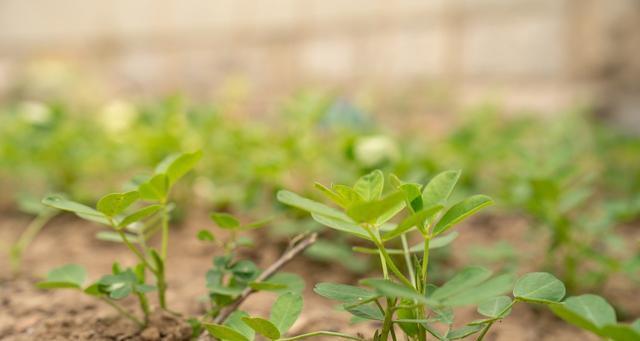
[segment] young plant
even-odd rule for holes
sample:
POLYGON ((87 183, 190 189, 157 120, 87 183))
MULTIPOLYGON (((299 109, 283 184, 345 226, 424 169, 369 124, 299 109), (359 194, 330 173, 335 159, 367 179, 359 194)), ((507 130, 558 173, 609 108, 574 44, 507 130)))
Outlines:
MULTIPOLYGON (((138 184, 136 189, 122 193, 114 193, 103 196, 94 208, 56 196, 44 198, 43 203, 59 210, 72 212, 84 219, 109 226, 111 230, 97 233, 99 239, 123 243, 136 256, 137 262, 136 266, 123 268, 120 264, 114 263, 111 273, 90 284, 86 284, 86 270, 79 265, 71 264, 52 270, 44 281, 38 283, 38 287, 46 289, 74 289, 99 299, 112 306, 120 313, 141 327, 147 326, 151 309, 147 294, 156 290, 160 308, 168 310, 166 299, 167 284, 165 267, 168 251, 170 213, 173 205, 168 198, 175 182, 193 168, 200 157, 200 152, 184 154, 165 160, 149 178, 138 184), (117 302, 131 295, 137 300, 144 319, 137 318, 117 302), (151 245, 151 238, 159 232, 160 236, 159 250, 151 245), (154 281, 149 284, 147 273, 153 275, 154 281)), ((194 329, 194 337, 200 335, 204 325, 209 331, 224 323, 237 323, 238 318, 244 316, 238 309, 247 297, 258 291, 271 291, 283 293, 281 300, 289 300, 301 291, 304 286, 302 279, 292 274, 277 272, 288 262, 315 242, 316 234, 298 236, 291 241, 289 249, 273 264, 262 272, 252 261, 239 259, 235 255, 237 248, 248 245, 247 238, 243 238, 237 233, 261 227, 271 219, 244 224, 228 213, 212 213, 211 218, 219 228, 228 231, 229 238, 223 241, 207 230, 198 231, 198 239, 221 247, 224 255, 214 257, 213 268, 206 273, 207 286, 210 308, 202 317, 188 319, 194 329)), ((279 321, 279 326, 284 328, 286 320, 279 321)), ((288 306, 288 301, 282 301, 281 305, 288 306)), ((275 316, 283 315, 275 310, 275 316)))
MULTIPOLYGON (((437 286, 429 280, 429 257, 432 250, 451 243, 458 234, 451 229, 459 222, 492 203, 491 199, 483 195, 475 195, 451 204, 449 198, 460 175, 459 171, 448 171, 437 175, 425 186, 400 181, 396 176, 390 176, 392 187, 385 193, 383 172, 375 171, 362 177, 352 186, 334 185, 329 188, 316 183, 317 188, 341 210, 336 209, 288 191, 278 192, 278 201, 309 212, 316 221, 326 226, 373 243, 373 248, 358 247, 353 250, 379 256, 383 278, 367 278, 360 281, 361 287, 330 283, 318 283, 314 291, 322 296, 341 302, 342 308, 358 319, 378 321, 382 327, 373 333, 373 340, 399 339, 398 333, 404 334, 405 339, 422 341, 432 336, 439 340, 454 340, 477 334, 477 340, 482 340, 493 325, 507 316, 514 304, 522 302, 558 305, 565 296, 565 285, 549 273, 528 273, 516 281, 508 274, 492 277, 491 271, 478 267, 466 267, 443 285, 437 286), (475 305, 482 318, 468 322, 462 327, 453 330, 455 307, 475 305), (415 234, 421 241, 417 244, 409 247, 409 234, 415 234), (385 245, 399 238, 402 246, 399 250, 385 245), (394 217, 400 217, 401 212, 405 212, 396 224, 391 222, 394 217), (512 290, 512 297, 503 294, 512 290)), ((292 340, 321 335, 360 340, 360 337, 334 332, 320 331, 279 340, 292 340)))
MULTIPOLYGON (((167 287, 165 266, 168 252, 170 211, 173 205, 169 201, 170 191, 177 181, 193 168, 201 156, 200 152, 182 154, 168 159, 157 167, 155 173, 138 185, 137 189, 126 192, 107 194, 98 201, 95 209, 79 203, 68 200, 60 196, 49 196, 42 201, 46 205, 60 210, 72 212, 84 219, 109 226, 112 230, 100 232, 98 238, 124 243, 127 247, 138 259, 138 264, 133 268, 121 269, 119 265, 114 265, 113 274, 105 277, 83 290, 87 294, 100 297, 109 296, 108 302, 133 294, 138 298, 144 317, 144 325, 148 319, 149 310, 146 292, 157 290, 159 304, 162 309, 167 309, 166 294, 167 287), (159 231, 161 235, 159 250, 149 245, 150 238, 159 231), (146 270, 156 278, 153 286, 145 284, 146 270), (140 202, 145 202, 134 209, 129 208, 140 202)), ((52 279, 50 275, 47 280, 38 286, 45 288, 69 287, 81 289, 81 283, 74 281, 67 283, 58 281, 55 273, 52 279)))

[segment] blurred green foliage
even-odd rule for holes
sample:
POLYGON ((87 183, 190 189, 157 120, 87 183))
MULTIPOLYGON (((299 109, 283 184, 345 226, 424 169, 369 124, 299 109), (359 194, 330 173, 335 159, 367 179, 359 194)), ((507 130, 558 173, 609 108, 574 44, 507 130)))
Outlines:
MULTIPOLYGON (((287 99, 263 117, 246 117, 223 103, 193 103, 180 95, 138 104, 119 99, 96 107, 59 99, 48 101, 12 101, 0 106, 0 185, 6 189, 5 198, 17 198, 26 194, 36 198, 54 192, 62 192, 86 202, 95 201, 99 194, 161 161, 168 154, 200 149, 205 155, 196 170, 175 193, 178 211, 194 197, 216 209, 241 212, 251 209, 262 214, 284 209, 272 199, 279 188, 290 188, 313 196, 306 185, 314 180, 347 183, 377 167, 413 182, 424 182, 443 169, 464 169, 459 196, 475 192, 487 193, 496 199, 499 211, 508 214, 524 213, 537 226, 544 226, 549 235, 547 266, 560 268, 570 289, 576 281, 575 276, 586 276, 590 285, 600 285, 611 272, 621 270, 637 277, 638 258, 631 260, 639 245, 630 245, 615 232, 622 225, 637 218, 640 208, 640 137, 626 135, 586 116, 583 112, 567 113, 551 119, 528 115, 506 117, 497 106, 482 106, 461 114, 457 122, 443 133, 433 134, 428 127, 416 127, 411 131, 395 131, 346 99, 311 91, 303 91, 287 99)), ((308 253, 322 259, 345 253, 346 240, 330 245, 318 244, 308 253)), ((300 215, 294 217, 296 227, 319 228, 300 215)), ((361 271, 365 265, 357 263, 350 270, 361 271)), ((285 220, 280 231, 287 231, 285 220)))

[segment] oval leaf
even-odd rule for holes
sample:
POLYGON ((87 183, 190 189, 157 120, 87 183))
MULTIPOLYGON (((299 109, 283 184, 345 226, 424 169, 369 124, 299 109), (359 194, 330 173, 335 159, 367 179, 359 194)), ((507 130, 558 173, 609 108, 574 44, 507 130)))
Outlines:
POLYGON ((365 201, 371 201, 379 199, 382 193, 384 185, 384 177, 383 173, 379 170, 375 170, 359 178, 356 182, 353 187, 354 191, 358 193, 365 201))
POLYGON ((449 229, 459 222, 478 211, 482 208, 490 205, 493 203, 492 199, 484 195, 474 195, 459 202, 449 209, 438 222, 435 227, 433 233, 435 235, 441 234, 449 229))
POLYGON ((564 284, 551 274, 542 272, 538 272, 534 273, 529 273, 521 277, 516 283, 513 292, 513 296, 521 300, 540 303, 555 303, 560 302, 565 295, 566 291, 564 284))
POLYGON ((378 296, 378 295, 373 292, 366 289, 349 285, 330 283, 319 283, 315 286, 314 290, 317 294, 327 298, 343 302, 353 303, 363 301, 378 296))
POLYGON ((212 324, 204 323, 204 326, 211 336, 221 340, 230 341, 251 341, 239 332, 227 326, 221 325, 212 324))
POLYGON ((262 335, 272 340, 280 338, 280 333, 277 327, 268 320, 257 317, 245 317, 241 319, 251 328, 257 333, 262 335))
POLYGON ((445 205, 459 178, 461 173, 459 170, 450 170, 452 171, 447 171, 437 174, 425 187, 422 194, 422 199, 424 207, 428 207, 440 204, 445 205))
POLYGON ((282 335, 285 334, 298 318, 302 310, 303 302, 301 295, 296 293, 288 292, 278 297, 272 307, 269 320, 275 325, 282 335))
POLYGON ((114 193, 108 194, 102 197, 98 202, 96 207, 98 211, 103 213, 109 217, 113 217, 117 215, 122 212, 137 200, 139 199, 140 195, 138 191, 132 191, 124 193, 114 193))
POLYGON ((512 304, 512 299, 507 296, 498 296, 485 301, 478 305, 477 311, 482 315, 491 318, 501 318, 507 316, 511 311, 510 305, 512 304))
POLYGON ((211 213, 210 217, 220 228, 227 229, 234 229, 240 226, 240 224, 238 220, 232 215, 227 213, 211 213))
POLYGON ((389 280, 381 279, 367 279, 359 281, 361 284, 369 286, 375 289, 378 293, 387 297, 394 298, 404 298, 416 301, 420 303, 427 304, 429 303, 426 297, 417 292, 414 288, 410 288, 401 284, 396 283, 389 280))

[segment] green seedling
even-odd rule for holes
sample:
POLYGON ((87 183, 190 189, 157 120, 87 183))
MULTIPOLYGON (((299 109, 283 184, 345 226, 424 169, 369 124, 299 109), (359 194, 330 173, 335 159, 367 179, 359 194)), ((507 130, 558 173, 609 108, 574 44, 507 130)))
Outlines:
MULTIPOLYGON (((424 340, 431 336, 439 340, 456 340, 476 334, 476 340, 482 340, 495 323, 507 317, 517 302, 560 306, 566 291, 564 284, 549 273, 529 273, 516 280, 509 274, 493 276, 491 271, 480 267, 466 267, 440 287, 429 281, 429 252, 453 241, 457 235, 451 230, 460 222, 493 202, 485 195, 475 195, 450 204, 450 196, 460 175, 459 171, 448 171, 437 175, 425 186, 400 181, 396 176, 389 176, 393 187, 385 191, 383 172, 375 171, 360 178, 353 186, 335 185, 330 188, 317 184, 317 188, 340 209, 334 208, 287 191, 278 192, 278 201, 309 212, 316 221, 328 227, 365 240, 373 244, 374 248, 354 248, 358 251, 379 256, 383 278, 362 279, 359 286, 329 283, 321 283, 315 286, 315 293, 341 303, 341 307, 358 319, 377 321, 382 326, 373 333, 372 340, 406 339, 424 340), (454 329, 454 308, 476 304, 481 318, 454 329), (409 246, 409 233, 418 235, 420 241, 417 245, 409 246), (402 249, 393 249, 386 245, 400 238, 402 249), (510 290, 513 296, 504 296, 510 290)), ((360 336, 324 331, 285 338, 271 338, 282 340, 292 340, 321 335, 360 340, 360 336)))
MULTIPOLYGON (((157 292, 159 307, 168 311, 166 299, 167 284, 166 280, 170 214, 173 204, 169 201, 171 190, 177 181, 193 168, 200 158, 200 152, 182 154, 168 159, 158 166, 154 174, 138 184, 136 189, 127 192, 107 194, 100 199, 94 208, 57 196, 45 197, 43 203, 58 210, 69 211, 86 220, 107 226, 111 229, 97 234, 98 239, 122 243, 137 257, 137 264, 133 267, 124 268, 118 263, 114 264, 111 273, 86 286, 86 270, 78 265, 68 265, 52 270, 44 281, 38 283, 38 287, 45 289, 74 289, 99 299, 112 306, 120 313, 141 327, 147 326, 151 310, 148 293, 157 292), (139 318, 125 309, 117 302, 129 296, 137 298, 143 318, 139 318), (159 248, 154 247, 152 237, 160 234, 159 248), (147 274, 152 274, 154 281, 148 281, 147 274)), ((298 236, 291 241, 289 249, 274 263, 263 271, 249 260, 236 259, 236 248, 251 245, 250 241, 239 233, 262 227, 272 220, 267 219, 245 224, 241 223, 239 219, 228 213, 213 213, 210 217, 219 229, 220 234, 204 229, 197 233, 197 239, 218 246, 224 251, 222 256, 213 257, 213 267, 205 274, 210 308, 203 316, 187 319, 194 329, 194 337, 198 336, 205 328, 210 331, 225 323, 244 323, 237 318, 243 313, 238 309, 247 297, 258 291, 269 291, 283 294, 278 308, 274 307, 272 315, 277 326, 283 330, 292 318, 288 316, 287 305, 292 296, 298 297, 304 286, 302 279, 294 274, 277 272, 288 262, 315 242, 316 234, 298 236), (223 231, 227 232, 228 238, 222 239, 223 231)), ((252 324, 261 324, 260 320, 252 320, 252 324)))

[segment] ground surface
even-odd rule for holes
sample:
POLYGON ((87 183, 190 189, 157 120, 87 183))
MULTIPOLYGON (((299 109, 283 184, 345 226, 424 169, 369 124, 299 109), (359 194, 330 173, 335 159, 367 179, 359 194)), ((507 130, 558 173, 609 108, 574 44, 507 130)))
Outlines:
MULTIPOLYGON (((8 278, 8 265, 4 257, 0 258, 0 340, 187 340, 190 333, 189 326, 170 315, 155 313, 149 328, 140 332, 128 321, 118 317, 109 306, 71 291, 44 291, 34 288, 33 283, 50 269, 68 263, 76 263, 87 267, 91 281, 108 272, 114 259, 129 265, 133 260, 121 245, 96 240, 92 237, 99 228, 95 226, 67 216, 57 218, 49 224, 27 252, 23 277, 17 280, 8 278)), ((211 263, 211 258, 216 252, 215 248, 205 245, 194 237, 197 230, 209 225, 205 217, 192 216, 186 223, 173 229, 170 248, 168 302, 172 309, 184 314, 195 315, 202 312, 202 303, 197 299, 205 294, 204 275, 211 263)), ((291 334, 316 330, 337 330, 370 336, 374 326, 365 324, 349 326, 347 314, 335 311, 331 302, 314 294, 311 289, 315 283, 322 281, 354 283, 357 278, 339 266, 329 266, 301 258, 293 261, 284 270, 297 273, 306 279, 304 310, 300 319, 292 328, 291 334)), ((536 245, 539 241, 527 232, 526 222, 520 219, 485 219, 474 219, 461 227, 461 237, 455 243, 450 258, 440 267, 445 271, 469 259, 471 245, 491 246, 498 239, 507 239, 524 256, 523 263, 535 265, 541 248, 536 245)), ((518 305, 509 318, 494 327, 485 340, 597 340, 590 335, 565 324, 543 310, 518 305)), ((3 249, 30 220, 24 215, 4 214, 0 222, 0 239, 3 249)), ((264 267, 278 257, 284 244, 267 242, 268 237, 262 237, 255 251, 246 255, 264 267)), ((251 297, 241 307, 253 315, 267 316, 274 296, 261 293, 251 297)), ((612 287, 612 295, 618 297, 637 297, 640 292, 637 287, 621 285, 612 287)), ((461 320, 473 318, 474 311, 461 310, 461 320)), ((637 314, 639 308, 628 302, 627 310, 637 314)), ((130 306, 134 302, 124 302, 130 306)))

